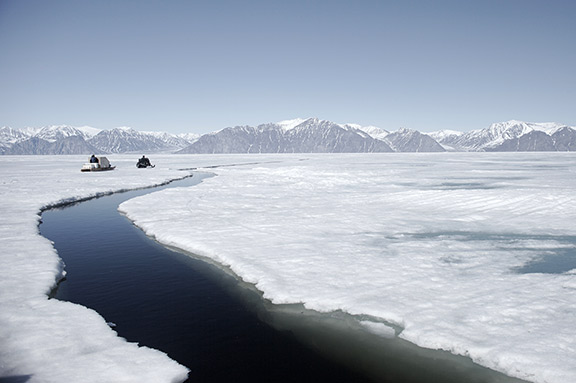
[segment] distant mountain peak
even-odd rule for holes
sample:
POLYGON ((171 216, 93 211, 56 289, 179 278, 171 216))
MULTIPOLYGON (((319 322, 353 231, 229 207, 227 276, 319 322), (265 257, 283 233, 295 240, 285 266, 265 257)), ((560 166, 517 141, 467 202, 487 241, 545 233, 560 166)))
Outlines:
POLYGON ((398 129, 398 130, 387 135, 384 139, 395 151, 404 152, 444 152, 445 150, 436 140, 429 136, 413 129, 403 128, 398 129))
POLYGON ((400 133, 412 133, 416 132, 415 130, 403 127, 401 127, 395 132, 400 133))
POLYGON ((91 138, 99 132, 99 130, 94 128, 86 127, 74 127, 67 125, 52 125, 43 127, 36 131, 32 136, 40 138, 50 142, 55 142, 65 138, 70 137, 78 136, 87 139, 91 138))
POLYGON ((323 153, 366 152, 388 152, 392 150, 387 143, 373 138, 364 132, 326 120, 314 118, 286 120, 276 123, 262 124, 255 128, 247 126, 231 128, 227 128, 213 134, 201 136, 198 140, 178 153, 323 153))
POLYGON ((296 119, 286 120, 275 123, 280 126, 285 130, 289 130, 294 128, 304 122, 307 119, 297 118, 296 119))
POLYGON ((306 119, 296 126, 294 127, 297 128, 312 126, 325 127, 327 126, 336 125, 335 123, 325 120, 320 120, 320 119, 316 117, 312 117, 306 119))
POLYGON ((562 124, 554 123, 535 123, 516 120, 510 120, 506 121, 494 123, 484 129, 473 130, 468 132, 459 134, 442 134, 434 133, 430 135, 449 150, 464 151, 541 151, 572 150, 573 145, 569 141, 572 137, 571 132, 576 132, 574 129, 562 124), (555 140, 551 138, 555 133, 560 131, 564 128, 568 128, 563 136, 565 138, 555 140))
POLYGON ((125 126, 119 126, 121 127, 116 127, 109 130, 114 130, 130 132, 135 132, 136 130, 131 127, 125 126))

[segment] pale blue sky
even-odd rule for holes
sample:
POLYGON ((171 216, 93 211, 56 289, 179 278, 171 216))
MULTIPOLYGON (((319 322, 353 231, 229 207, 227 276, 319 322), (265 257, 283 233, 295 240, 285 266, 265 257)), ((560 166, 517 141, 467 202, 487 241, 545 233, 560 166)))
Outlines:
POLYGON ((58 124, 87 125, 103 129, 127 125, 139 130, 204 133, 236 125, 253 125, 295 118, 317 117, 340 123, 357 123, 392 130, 404 127, 426 132, 440 129, 467 130, 483 128, 494 122, 516 119, 533 122, 558 122, 576 126, 576 1, 487 0, 459 1, 315 1, 285 0, 251 1, 41 0, 0 0, 0 126, 19 128, 58 124))

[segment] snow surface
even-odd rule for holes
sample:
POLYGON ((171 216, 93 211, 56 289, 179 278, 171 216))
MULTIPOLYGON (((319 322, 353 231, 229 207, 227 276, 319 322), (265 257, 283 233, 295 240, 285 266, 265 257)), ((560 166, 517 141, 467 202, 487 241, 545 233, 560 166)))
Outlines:
MULTIPOLYGON (((85 156, 0 156, 0 209, 2 217, 0 224, 0 380, 19 381, 29 376, 29 383, 100 382, 183 382, 187 376, 187 368, 178 364, 162 352, 130 343, 119 337, 96 312, 83 306, 47 298, 47 294, 63 274, 63 266, 50 241, 39 235, 38 227, 41 208, 63 202, 78 200, 115 191, 142 187, 161 183, 187 175, 189 171, 180 171, 155 155, 153 159, 158 166, 151 171, 136 169, 134 156, 111 155, 107 157, 118 169, 106 172, 80 173, 80 167, 89 159, 85 156)), ((193 166, 181 156, 178 161, 178 167, 193 166)))
POLYGON ((565 124, 561 124, 554 122, 547 122, 539 123, 527 122, 515 120, 509 120, 509 121, 491 124, 490 129, 499 129, 504 130, 509 129, 515 126, 523 127, 526 132, 533 130, 545 132, 546 134, 551 135, 561 128, 566 126, 565 124))
POLYGON ((450 130, 439 130, 441 131, 436 131, 428 133, 426 134, 438 141, 451 136, 462 136, 464 133, 460 131, 450 130))
POLYGON ((359 323, 382 338, 394 336, 394 329, 402 328, 399 336, 419 345, 467 355, 480 364, 532 382, 563 383, 576 381, 576 336, 573 329, 576 317, 576 270, 552 274, 520 272, 537 259, 570 254, 573 260, 576 247, 576 158, 573 153, 457 153, 411 154, 390 153, 342 155, 154 155, 155 169, 143 171, 135 168, 135 157, 123 154, 108 157, 117 170, 99 173, 80 173, 85 156, 0 156, 0 378, 31 378, 27 382, 182 382, 188 371, 161 352, 125 341, 116 334, 96 312, 78 305, 46 298, 64 269, 50 241, 38 235, 39 212, 46 206, 122 190, 157 184, 189 174, 179 168, 203 167, 218 175, 190 188, 169 189, 126 202, 120 207, 142 228, 162 242, 202 255, 227 265, 248 282, 252 282, 274 303, 303 302, 309 308, 324 312, 340 309, 358 317, 359 323))
POLYGON ((346 126, 349 126, 362 131, 366 133, 372 137, 373 138, 381 140, 385 140, 386 136, 387 136, 391 133, 384 129, 383 129, 373 126, 363 126, 356 124, 346 124, 346 126))
POLYGON ((275 123, 280 126, 286 131, 290 130, 294 128, 305 121, 307 119, 297 118, 296 119, 286 120, 275 123))
MULTIPOLYGON (((341 127, 348 130, 353 129, 359 130, 367 134, 373 138, 382 140, 390 133, 383 129, 373 126, 362 126, 358 124, 348 123, 346 124, 335 124, 341 127)), ((305 119, 299 118, 290 120, 286 120, 275 123, 275 124, 280 126, 285 131, 293 129, 304 122, 309 120, 312 118, 305 119)), ((319 121, 331 124, 331 122, 324 120, 319 121)))
POLYGON ((576 155, 569 153, 445 153, 423 154, 384 154, 247 156, 252 165, 206 169, 217 174, 194 187, 169 189, 124 202, 119 209, 156 240, 214 260, 228 266, 246 281, 256 285, 272 303, 303 303, 307 308, 323 312, 341 310, 357 316, 362 325, 383 337, 392 336, 391 328, 401 328, 398 336, 423 347, 445 350, 470 357, 477 363, 515 377, 541 383, 576 382, 576 270, 561 270, 557 273, 522 272, 530 265, 537 269, 538 262, 567 255, 574 262, 576 246, 576 155))

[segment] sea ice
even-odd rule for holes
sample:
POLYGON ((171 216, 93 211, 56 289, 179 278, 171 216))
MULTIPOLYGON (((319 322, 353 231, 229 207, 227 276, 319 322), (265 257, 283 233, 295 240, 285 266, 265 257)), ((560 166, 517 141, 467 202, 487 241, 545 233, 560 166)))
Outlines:
MULTIPOLYGON (((479 153, 387 154, 253 156, 251 165, 205 169, 217 175, 194 187, 169 189, 124 202, 119 209, 157 241, 212 259, 231 268, 235 273, 258 288, 272 303, 302 303, 308 308, 323 312, 340 310, 357 316, 375 318, 403 329, 398 336, 421 346, 467 356, 483 366, 534 382, 561 383, 576 381, 576 336, 573 329, 576 318, 575 270, 552 273, 523 269, 536 260, 543 262, 559 253, 575 255, 576 234, 576 157, 571 153, 479 153)), ((378 327, 384 337, 392 334, 383 325, 378 327)))
POLYGON ((187 376, 187 368, 178 364, 162 352, 130 343, 119 337, 96 312, 82 306, 47 298, 48 294, 65 271, 50 241, 39 235, 40 210, 51 205, 83 199, 116 191, 150 186, 188 175, 189 171, 177 171, 178 167, 193 167, 192 157, 179 157, 177 165, 169 162, 170 156, 163 160, 156 158, 158 165, 153 171, 143 171, 135 168, 136 156, 108 156, 117 170, 97 173, 81 173, 80 168, 87 160, 87 156, 0 156, 0 209, 2 217, 0 221, 0 380, 23 379, 30 383, 93 382, 183 382, 187 376))

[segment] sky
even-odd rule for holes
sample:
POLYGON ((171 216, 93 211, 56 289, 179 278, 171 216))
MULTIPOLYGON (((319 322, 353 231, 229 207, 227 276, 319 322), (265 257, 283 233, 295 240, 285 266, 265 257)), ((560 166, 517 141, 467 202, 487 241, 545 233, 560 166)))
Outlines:
POLYGON ((556 122, 576 126, 576 1, 489 0, 483 1, 269 0, 239 1, 147 0, 0 0, 0 125, 18 128, 65 124, 108 129, 121 126, 174 133, 207 133, 231 126, 259 124, 297 118, 315 117, 336 122, 375 126, 392 131, 402 127, 427 132, 445 129, 466 131, 488 127, 491 123, 514 119, 531 122, 556 122))

